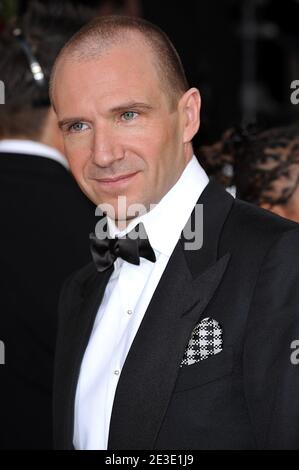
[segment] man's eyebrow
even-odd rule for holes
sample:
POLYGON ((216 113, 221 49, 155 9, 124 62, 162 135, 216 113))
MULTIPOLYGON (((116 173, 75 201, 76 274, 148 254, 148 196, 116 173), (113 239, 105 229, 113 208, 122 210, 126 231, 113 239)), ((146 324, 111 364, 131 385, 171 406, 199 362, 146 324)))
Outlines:
POLYGON ((88 119, 85 118, 81 116, 78 117, 66 118, 58 121, 58 126, 60 129, 65 126, 65 125, 70 124, 77 122, 88 122, 88 119))
POLYGON ((142 109, 149 110, 153 109, 153 106, 149 105, 148 103, 132 101, 130 101, 114 107, 110 109, 110 112, 114 113, 118 112, 122 112, 130 110, 138 109, 142 109))

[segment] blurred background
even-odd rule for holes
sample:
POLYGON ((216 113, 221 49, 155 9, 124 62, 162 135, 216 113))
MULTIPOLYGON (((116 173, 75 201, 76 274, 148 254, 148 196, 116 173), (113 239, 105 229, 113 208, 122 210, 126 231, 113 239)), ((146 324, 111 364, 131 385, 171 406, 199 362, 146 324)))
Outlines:
MULTIPOLYGON (((72 3, 81 3, 94 9, 96 14, 104 14, 116 13, 141 16, 157 24, 167 32, 181 55, 190 84, 200 89, 203 101, 201 130, 196 139, 196 145, 208 144, 218 139, 224 130, 236 125, 257 121, 267 128, 297 123, 299 106, 293 105, 290 100, 291 91, 290 86, 293 80, 299 79, 298 29, 299 15, 299 0, 221 0, 190 0, 186 1, 130 0, 97 0, 77 1, 72 3)), ((14 17, 24 15, 31 0, 0 0, 0 26, 1 30, 14 17)))

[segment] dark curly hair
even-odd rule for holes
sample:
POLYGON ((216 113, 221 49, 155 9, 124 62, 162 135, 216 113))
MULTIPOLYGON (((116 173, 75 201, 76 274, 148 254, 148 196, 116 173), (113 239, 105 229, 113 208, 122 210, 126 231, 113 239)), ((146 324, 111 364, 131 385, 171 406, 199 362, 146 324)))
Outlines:
POLYGON ((287 204, 299 185, 299 125, 282 127, 261 131, 252 125, 245 129, 231 129, 225 132, 220 141, 210 147, 203 147, 199 149, 199 155, 206 170, 210 175, 226 186, 236 185, 236 197, 260 205, 266 204, 270 206, 287 204))

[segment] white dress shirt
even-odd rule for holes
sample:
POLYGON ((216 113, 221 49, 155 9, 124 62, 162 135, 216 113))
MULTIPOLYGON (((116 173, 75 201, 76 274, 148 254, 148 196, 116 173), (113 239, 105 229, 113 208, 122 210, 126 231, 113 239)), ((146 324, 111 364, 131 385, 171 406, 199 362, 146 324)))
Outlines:
POLYGON ((65 157, 59 151, 54 148, 39 142, 34 141, 25 139, 2 139, 0 142, 0 153, 10 153, 23 155, 25 158, 27 154, 51 159, 61 164, 67 169, 69 169, 69 166, 65 157))
POLYGON ((132 220, 125 230, 119 232, 112 220, 107 219, 110 236, 122 236, 136 226, 139 222, 143 222, 148 237, 156 256, 156 263, 140 257, 140 265, 133 265, 117 257, 114 264, 114 270, 109 280, 93 326, 92 332, 82 362, 76 391, 75 404, 74 437, 73 441, 75 449, 107 450, 110 420, 114 398, 118 381, 129 350, 158 283, 173 251, 200 195, 209 181, 207 176, 194 155, 177 182, 152 210, 132 220))

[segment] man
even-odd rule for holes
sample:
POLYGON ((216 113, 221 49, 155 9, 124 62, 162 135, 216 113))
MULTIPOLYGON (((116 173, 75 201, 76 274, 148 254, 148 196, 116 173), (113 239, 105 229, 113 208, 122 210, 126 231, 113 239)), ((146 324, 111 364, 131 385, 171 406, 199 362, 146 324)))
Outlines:
POLYGON ((216 184, 209 181, 193 154, 192 139, 199 127, 200 94, 196 88, 189 88, 178 56, 168 39, 158 28, 144 21, 122 17, 108 17, 94 20, 73 37, 61 52, 56 62, 51 79, 51 96, 63 135, 67 157, 72 171, 81 188, 107 215, 108 238, 103 238, 104 226, 96 227, 96 236, 91 237, 94 261, 68 279, 61 295, 54 400, 56 447, 67 449, 242 449, 299 447, 299 371, 291 357, 293 341, 299 338, 299 268, 297 260, 299 241, 299 226, 237 200, 216 184), (191 244, 190 231, 196 232, 191 244))
POLYGON ((56 116, 51 108, 48 96, 48 85, 50 70, 60 49, 75 31, 84 23, 76 18, 78 11, 65 2, 65 9, 55 1, 49 6, 33 2, 24 17, 20 28, 9 34, 2 35, 0 49, 0 78, 5 84, 5 104, 0 105, 0 205, 1 219, 0 282, 1 286, 0 307, 0 339, 5 347, 5 362, 0 364, 0 449, 53 449, 52 383, 57 321, 57 305, 61 286, 71 272, 90 260, 88 235, 94 224, 94 205, 80 192, 71 175, 63 151, 63 142, 57 126, 56 116))

